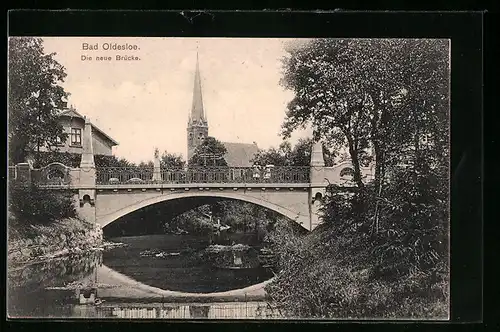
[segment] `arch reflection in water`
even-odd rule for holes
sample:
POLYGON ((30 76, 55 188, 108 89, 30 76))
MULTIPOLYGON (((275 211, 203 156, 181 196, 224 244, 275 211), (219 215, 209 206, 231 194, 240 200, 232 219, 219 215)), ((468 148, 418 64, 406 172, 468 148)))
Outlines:
POLYGON ((127 246, 116 248, 104 253, 104 264, 109 268, 123 275, 143 284, 162 289, 192 293, 207 293, 228 291, 243 288, 263 282, 271 278, 273 274, 270 269, 262 266, 259 260, 260 244, 241 245, 241 249, 231 245, 232 242, 238 243, 247 242, 241 235, 235 234, 230 236, 225 245, 211 245, 209 236, 184 235, 153 235, 113 238, 114 241, 126 243, 127 246))

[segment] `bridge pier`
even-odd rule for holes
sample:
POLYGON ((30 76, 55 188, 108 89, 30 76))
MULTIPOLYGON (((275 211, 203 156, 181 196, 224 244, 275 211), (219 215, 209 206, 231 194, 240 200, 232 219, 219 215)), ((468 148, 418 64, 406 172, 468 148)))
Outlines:
POLYGON ((89 223, 96 223, 96 209, 95 205, 96 193, 95 187, 96 183, 96 171, 94 159, 92 140, 92 127, 88 118, 85 118, 85 124, 83 142, 83 151, 80 164, 79 184, 77 210, 78 216, 89 223))
POLYGON ((311 153, 310 170, 310 181, 311 185, 309 197, 310 217, 310 226, 309 230, 311 231, 317 227, 321 222, 322 215, 320 209, 322 200, 326 193, 326 182, 325 164, 323 154, 323 148, 321 142, 316 142, 313 146, 311 153))

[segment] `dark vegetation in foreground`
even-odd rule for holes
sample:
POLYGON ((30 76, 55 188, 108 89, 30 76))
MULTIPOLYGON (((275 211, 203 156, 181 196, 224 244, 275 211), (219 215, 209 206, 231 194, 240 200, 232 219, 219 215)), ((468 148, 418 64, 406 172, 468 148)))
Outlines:
POLYGON ((57 220, 61 220, 67 218, 76 218, 76 212, 73 200, 73 193, 70 191, 60 191, 39 189, 36 185, 21 183, 14 180, 9 182, 9 211, 15 216, 18 223, 33 224, 49 224, 57 220))
POLYGON ((445 40, 360 40, 321 39, 290 45, 283 61, 284 69, 283 85, 296 93, 289 105, 283 128, 285 137, 296 129, 308 124, 312 125, 316 136, 331 146, 345 146, 353 166, 353 189, 349 195, 331 185, 323 203, 323 225, 304 237, 297 237, 283 225, 269 237, 280 258, 277 277, 267 288, 270 297, 286 314, 295 317, 354 318, 447 319, 449 314, 449 211, 449 43, 445 40), (361 176, 360 167, 367 164, 374 165, 375 179, 368 183, 361 176))
POLYGON ((274 252, 278 256, 277 277, 266 289, 271 299, 283 312, 292 317, 341 318, 417 318, 444 319, 448 318, 449 280, 447 230, 444 222, 440 223, 435 220, 446 220, 439 209, 432 208, 416 211, 411 201, 394 201, 400 210, 387 215, 382 221, 385 226, 382 231, 374 232, 370 224, 374 201, 373 197, 363 197, 363 201, 373 206, 363 214, 353 213, 352 206, 359 203, 360 196, 345 197, 333 194, 326 203, 325 222, 309 234, 300 235, 286 223, 279 223, 266 239, 274 252), (412 218, 403 217, 406 215, 414 214, 412 218))

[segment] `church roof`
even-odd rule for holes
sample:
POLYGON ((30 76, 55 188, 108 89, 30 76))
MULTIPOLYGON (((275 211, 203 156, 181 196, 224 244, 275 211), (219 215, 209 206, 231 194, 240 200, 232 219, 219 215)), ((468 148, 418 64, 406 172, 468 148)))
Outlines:
POLYGON ((226 161, 230 167, 251 167, 252 163, 251 161, 257 153, 259 149, 255 143, 253 144, 241 143, 223 142, 223 145, 226 147, 227 151, 226 155, 224 157, 226 161))
POLYGON ((197 53, 196 67, 194 80, 193 95, 192 105, 189 122, 196 121, 199 125, 207 122, 205 115, 202 95, 201 78, 199 66, 198 55, 197 53))
MULTIPOLYGON (((71 117, 76 118, 85 119, 85 117, 76 111, 74 108, 70 108, 59 113, 59 116, 71 117)), ((92 129, 101 134, 104 138, 108 139, 112 144, 113 145, 118 145, 118 142, 116 141, 99 128, 91 122, 92 129)))

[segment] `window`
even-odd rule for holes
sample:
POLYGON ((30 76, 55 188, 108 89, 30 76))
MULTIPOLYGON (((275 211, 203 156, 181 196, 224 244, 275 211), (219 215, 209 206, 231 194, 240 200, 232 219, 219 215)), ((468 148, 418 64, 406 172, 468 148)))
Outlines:
POLYGON ((81 146, 81 129, 77 128, 72 128, 71 131, 71 145, 74 145, 81 146))

